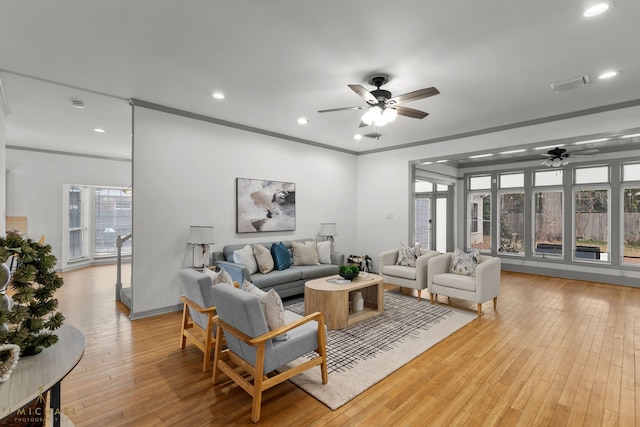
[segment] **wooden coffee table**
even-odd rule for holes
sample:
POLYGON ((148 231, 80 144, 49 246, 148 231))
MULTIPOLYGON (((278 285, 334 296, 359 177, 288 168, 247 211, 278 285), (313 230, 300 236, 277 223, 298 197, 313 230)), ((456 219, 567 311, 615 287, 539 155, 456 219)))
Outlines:
POLYGON ((328 282, 327 279, 342 279, 338 275, 312 280, 305 283, 305 292, 304 296, 305 314, 309 314, 318 311, 324 313, 327 329, 342 329, 356 322, 364 320, 384 312, 384 284, 381 276, 369 273, 365 276, 360 276, 352 281, 342 284, 328 282), (364 310, 350 313, 350 303, 353 299, 354 291, 360 291, 364 299, 364 310))

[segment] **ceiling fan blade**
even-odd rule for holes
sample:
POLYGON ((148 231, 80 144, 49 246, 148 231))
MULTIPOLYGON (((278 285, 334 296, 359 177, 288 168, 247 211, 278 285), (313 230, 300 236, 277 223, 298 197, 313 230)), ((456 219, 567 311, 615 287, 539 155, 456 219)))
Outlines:
POLYGON ((369 126, 369 125, 362 121, 359 124, 359 128, 365 127, 369 126))
POLYGON ((350 88, 357 94, 364 99, 368 103, 372 105, 374 105, 378 103, 378 101, 375 96, 374 96, 367 90, 362 86, 360 85, 348 85, 349 89, 350 88))
POLYGON ((386 104, 397 104, 417 100, 436 95, 440 93, 435 87, 427 88, 411 92, 401 95, 395 97, 388 100, 386 104))
POLYGON ((322 113, 339 111, 350 110, 356 110, 368 108, 370 107, 366 106, 358 106, 356 107, 348 107, 336 108, 332 109, 318 110, 318 113, 322 113))
POLYGON ((393 107, 397 112, 400 115, 413 118, 421 119, 427 116, 429 114, 428 113, 418 110, 405 107, 401 106, 393 106, 393 107))

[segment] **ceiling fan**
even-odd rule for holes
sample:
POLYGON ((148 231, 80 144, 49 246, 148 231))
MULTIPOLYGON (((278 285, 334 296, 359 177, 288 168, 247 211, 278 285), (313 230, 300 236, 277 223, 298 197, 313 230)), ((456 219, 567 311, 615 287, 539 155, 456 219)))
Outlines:
POLYGON ((380 88, 389 81, 389 77, 382 75, 372 76, 368 81, 369 84, 376 87, 376 90, 369 91, 362 86, 353 84, 347 86, 366 101, 368 105, 362 106, 348 107, 320 110, 317 112, 322 113, 349 110, 356 110, 367 109, 367 112, 361 117, 360 127, 368 126, 372 124, 379 126, 383 126, 395 119, 397 115, 419 119, 426 117, 428 113, 418 110, 402 106, 400 104, 421 99, 439 94, 440 92, 434 87, 422 89, 394 97, 393 98, 391 92, 380 88))
MULTIPOLYGON (((546 156, 549 156, 541 164, 550 167, 556 167, 565 166, 569 163, 568 159, 570 156, 566 149, 558 147, 552 149, 547 152, 546 156)), ((583 150, 573 153, 582 153, 573 157, 581 157, 585 155, 593 154, 598 152, 601 150, 595 149, 591 149, 583 150)))

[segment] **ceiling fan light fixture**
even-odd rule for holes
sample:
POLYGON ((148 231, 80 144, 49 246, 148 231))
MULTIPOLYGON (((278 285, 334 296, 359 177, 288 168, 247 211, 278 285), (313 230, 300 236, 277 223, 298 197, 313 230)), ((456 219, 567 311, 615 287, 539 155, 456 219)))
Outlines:
POLYGON ((545 159, 542 163, 542 165, 550 167, 552 164, 552 160, 549 158, 545 159))
POLYGON ((596 16, 601 14, 607 11, 613 6, 613 2, 609 1, 603 1, 605 2, 600 2, 588 8, 584 11, 583 16, 588 18, 596 16))
POLYGON ((558 158, 554 158, 551 162, 551 166, 554 167, 558 167, 562 166, 562 159, 558 158))
POLYGON ((388 123, 393 122, 396 118, 398 114, 395 108, 385 108, 382 115, 386 120, 388 123))

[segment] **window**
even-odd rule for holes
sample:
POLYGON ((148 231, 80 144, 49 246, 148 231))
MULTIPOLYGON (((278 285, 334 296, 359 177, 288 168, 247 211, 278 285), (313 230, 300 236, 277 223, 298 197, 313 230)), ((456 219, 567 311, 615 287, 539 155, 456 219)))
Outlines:
POLYGON ((544 256, 562 255, 563 251, 563 195, 562 191, 534 191, 534 253, 544 256))
POLYGON ((431 220, 431 197, 421 197, 417 196, 415 202, 415 241, 420 244, 421 247, 426 248, 430 248, 431 220))
MULTIPOLYGON (((68 255, 66 261, 81 261, 90 262, 97 257, 113 256, 117 255, 117 235, 124 236, 131 233, 132 226, 131 217, 131 194, 124 194, 121 188, 113 188, 67 185, 69 215, 68 220, 68 255)), ((122 254, 127 255, 131 254, 131 240, 127 240, 122 246, 122 254)))
POLYGON ((599 166, 597 167, 577 168, 575 171, 575 184, 581 184, 604 183, 609 182, 609 168, 606 166, 599 166))
POLYGON ((623 202, 623 239, 624 243, 623 250, 623 263, 640 265, 640 186, 623 188, 622 204, 623 202))
MULTIPOLYGON (((118 235, 124 236, 131 233, 131 195, 123 193, 121 189, 117 188, 95 188, 95 245, 94 256, 113 256, 117 255, 117 251, 116 240, 118 235)), ((129 240, 123 245, 122 254, 131 254, 131 241, 129 240)))
POLYGON ((539 171, 534 171, 534 186, 537 187, 545 186, 562 185, 563 183, 563 170, 557 170, 539 171))
POLYGON ((640 181, 640 166, 639 162, 634 164, 627 164, 623 165, 623 181, 627 182, 630 181, 640 181))
POLYGON ((609 223, 609 190, 604 188, 591 188, 589 189, 577 189, 574 194, 575 218, 574 217, 575 236, 574 259, 581 260, 583 259, 608 261, 609 223))
POLYGON ((468 245, 473 249, 478 249, 482 251, 491 251, 492 246, 491 231, 491 192, 492 179, 490 175, 484 176, 473 176, 469 177, 469 189, 474 191, 469 191, 468 196, 468 205, 469 210, 468 215, 468 245))
POLYGON ((68 194, 69 200, 69 205, 68 209, 69 213, 69 258, 72 260, 86 257, 87 253, 84 241, 84 223, 85 221, 83 205, 83 192, 80 187, 72 186, 69 190, 68 194))
POLYGON ((524 192, 501 192, 499 197, 500 203, 500 208, 499 212, 500 218, 500 240, 499 251, 511 254, 524 254, 524 247, 523 243, 524 235, 524 192))
POLYGON ((500 174, 500 188, 524 188, 524 173, 511 173, 509 174, 500 174))

